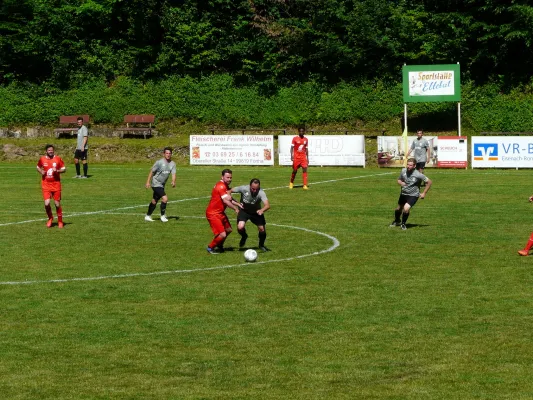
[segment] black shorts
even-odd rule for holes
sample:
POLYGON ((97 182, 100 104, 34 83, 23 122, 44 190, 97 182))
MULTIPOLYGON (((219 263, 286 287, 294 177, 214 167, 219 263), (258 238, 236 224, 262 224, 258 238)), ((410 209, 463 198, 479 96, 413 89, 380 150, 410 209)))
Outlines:
POLYGON ((398 200, 398 204, 401 208, 402 207, 406 204, 408 204, 412 207, 415 205, 418 200, 419 197, 415 196, 410 196, 401 194, 398 200))
POLYGON ((88 150, 83 150, 76 149, 74 154, 74 158, 76 159, 87 160, 87 158, 88 150))
POLYGON ((266 221, 264 215, 259 215, 255 213, 254 214, 250 214, 245 211, 241 209, 240 209, 238 214, 237 217, 237 222, 242 221, 246 222, 249 220, 254 224, 257 226, 264 226, 266 225, 266 221))
POLYGON ((164 188, 165 187, 152 187, 153 193, 153 198, 156 202, 160 200, 163 196, 167 196, 166 195, 164 188))
POLYGON ((422 169, 424 169, 426 164, 426 162, 417 162, 416 165, 416 167, 415 167, 417 170, 422 169))

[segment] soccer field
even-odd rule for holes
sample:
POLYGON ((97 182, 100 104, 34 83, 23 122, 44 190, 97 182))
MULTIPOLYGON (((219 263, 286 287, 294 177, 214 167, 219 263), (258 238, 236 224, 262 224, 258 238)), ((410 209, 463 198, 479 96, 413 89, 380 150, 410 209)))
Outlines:
MULTIPOLYGON (((220 177, 221 167, 178 167, 176 188, 167 187, 169 223, 143 221, 152 192, 143 187, 151 164, 147 165, 90 165, 90 180, 73 179, 73 164, 63 177, 64 229, 47 229, 38 175, 33 164, 0 164, 0 281, 1 299, 0 394, 9 399, 533 399, 531 333, 533 329, 532 258, 517 256, 533 229, 530 171, 500 170, 425 170, 434 183, 425 200, 419 200, 408 219, 408 231, 389 227, 399 192, 396 180, 400 170, 349 168, 309 168, 309 190, 287 188, 291 170, 279 167, 233 167, 233 187, 259 177, 272 206, 266 214, 269 253, 260 253, 256 263, 245 263, 236 231, 235 213, 227 211, 235 230, 225 244, 234 248, 220 255, 209 255, 205 249, 213 236, 204 215, 212 187, 220 177)), ((248 222, 248 248, 257 246, 257 229, 248 222)))

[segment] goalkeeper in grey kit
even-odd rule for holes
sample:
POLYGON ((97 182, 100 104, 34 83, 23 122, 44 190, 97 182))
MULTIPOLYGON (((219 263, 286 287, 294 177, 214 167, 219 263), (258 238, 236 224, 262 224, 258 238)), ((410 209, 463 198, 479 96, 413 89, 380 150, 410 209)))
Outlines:
POLYGON ((256 178, 251 180, 249 185, 243 185, 230 189, 230 193, 241 193, 240 203, 241 207, 237 216, 237 228, 241 238, 239 247, 244 247, 248 236, 245 227, 246 222, 249 220, 258 227, 259 249, 265 252, 270 250, 265 246, 266 234, 265 226, 266 222, 264 214, 270 207, 268 199, 265 193, 260 187, 260 180, 256 178))
POLYGON ((164 153, 164 157, 155 162, 149 173, 146 184, 146 188, 152 188, 153 192, 153 198, 149 205, 145 220, 150 222, 154 221, 151 216, 155 209, 158 201, 161 200, 160 208, 161 212, 161 222, 167 222, 166 209, 168 198, 165 191, 165 185, 170 175, 172 175, 171 187, 175 187, 176 181, 176 166, 175 162, 171 160, 172 154, 172 150, 170 147, 166 147, 163 152, 164 153))

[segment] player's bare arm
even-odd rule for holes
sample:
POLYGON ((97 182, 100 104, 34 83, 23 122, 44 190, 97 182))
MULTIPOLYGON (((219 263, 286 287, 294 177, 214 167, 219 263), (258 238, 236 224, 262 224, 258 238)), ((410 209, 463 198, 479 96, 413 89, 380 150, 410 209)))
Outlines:
POLYGON ((153 170, 152 172, 151 168, 148 176, 147 181, 145 185, 146 188, 150 188, 151 186, 151 181, 153 174, 153 170))
POLYGON ((267 199, 264 203, 263 207, 257 211, 258 216, 259 215, 263 215, 264 213, 265 212, 270 209, 270 205, 268 200, 267 199))
POLYGON ((225 205, 233 210, 238 213, 240 207, 234 204, 234 203, 241 204, 239 203, 238 203, 231 197, 232 196, 227 194, 221 197, 221 198, 225 205))
POLYGON ((176 174, 172 174, 172 180, 171 184, 174 189, 176 185, 176 174))
POLYGON ((426 183, 425 190, 420 194, 420 198, 424 199, 432 184, 431 178, 430 180, 428 177, 428 181, 426 183))

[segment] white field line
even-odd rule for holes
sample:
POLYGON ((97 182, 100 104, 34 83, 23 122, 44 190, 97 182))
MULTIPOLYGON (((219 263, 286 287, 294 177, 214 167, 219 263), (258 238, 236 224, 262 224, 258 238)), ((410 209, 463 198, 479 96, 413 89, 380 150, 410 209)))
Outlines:
MULTIPOLYGON (((43 283, 53 283, 70 282, 91 281, 107 279, 112 279, 132 277, 149 276, 169 274, 178 274, 227 269, 242 267, 246 267, 284 261, 288 261, 318 255, 332 251, 337 248, 340 244, 337 238, 322 232, 310 230, 305 228, 283 225, 269 224, 269 225, 299 230, 324 236, 330 239, 334 243, 328 249, 291 257, 281 259, 262 261, 254 263, 245 263, 200 269, 175 270, 146 273, 133 273, 91 277, 71 278, 48 280, 18 281, 12 281, 0 282, 0 285, 19 285, 43 283)), ((131 210, 142 207, 146 207, 146 203, 142 205, 123 207, 108 210, 104 210, 89 212, 82 212, 69 214, 65 214, 64 217, 71 217, 113 213, 120 211, 131 210)), ((384 173, 344 178, 315 182, 312 185, 357 179, 394 174, 395 172, 384 173)), ((0 224, 0 227, 28 223, 45 221, 46 218, 0 224)), ((208 196, 191 198, 169 201, 169 203, 176 203, 194 200, 207 199, 210 197, 208 196)), ((264 190, 271 190, 286 189, 288 186, 280 186, 264 190)), ((195 218, 203 218, 201 217, 192 217, 195 218)))
MULTIPOLYGON (((68 214, 64 214, 64 218, 68 218, 80 216, 103 214, 115 212, 117 211, 128 210, 147 207, 147 202, 146 204, 103 210, 88 212, 80 212, 68 214)), ((373 177, 394 174, 398 172, 387 172, 383 173, 367 175, 336 179, 314 182, 308 186, 311 186, 321 184, 338 182, 340 181, 360 179, 369 177, 373 177)), ((5 223, 0 223, 0 227, 46 221, 48 218, 41 218, 35 219, 5 223)), ((209 199, 210 195, 201 197, 189 198, 169 201, 170 204, 189 201, 209 199)), ((285 189, 289 186, 280 186, 263 190, 267 191, 285 189)))
MULTIPOLYGON (((136 277, 153 276, 173 274, 182 274, 238 268, 249 267, 268 264, 276 262, 289 261, 318 255, 330 252, 340 246, 338 239, 325 233, 304 228, 287 225, 268 224, 282 228, 294 229, 323 236, 331 240, 333 244, 326 249, 296 256, 272 260, 262 261, 251 263, 244 263, 218 266, 209 268, 193 269, 169 270, 144 273, 131 273, 101 276, 44 280, 20 281, 10 281, 0 282, 0 285, 24 285, 33 284, 56 283, 80 282, 136 277)), ((192 217, 195 218, 202 218, 200 217, 192 217)))

